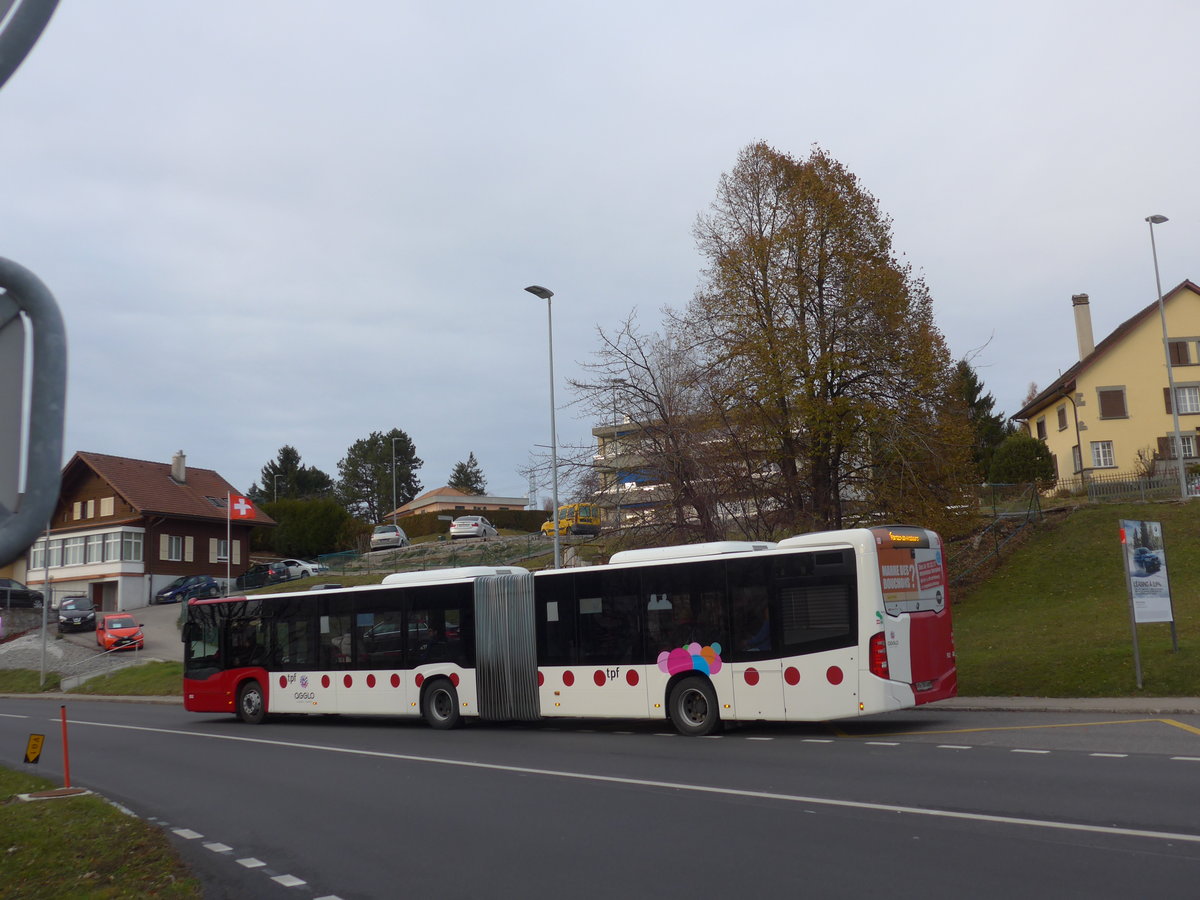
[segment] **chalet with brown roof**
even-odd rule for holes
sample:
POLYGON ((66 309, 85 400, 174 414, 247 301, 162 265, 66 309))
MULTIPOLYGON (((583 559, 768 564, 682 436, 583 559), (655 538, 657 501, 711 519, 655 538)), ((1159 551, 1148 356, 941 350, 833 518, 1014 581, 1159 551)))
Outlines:
POLYGON ((29 552, 28 582, 56 600, 70 594, 86 594, 103 611, 136 609, 151 604, 156 592, 181 575, 209 575, 223 585, 227 576, 234 577, 247 569, 251 529, 276 524, 257 507, 251 518, 227 520, 229 495, 240 493, 214 470, 188 467, 182 450, 169 464, 77 451, 63 469, 60 496, 53 515, 49 537, 39 540, 29 552))

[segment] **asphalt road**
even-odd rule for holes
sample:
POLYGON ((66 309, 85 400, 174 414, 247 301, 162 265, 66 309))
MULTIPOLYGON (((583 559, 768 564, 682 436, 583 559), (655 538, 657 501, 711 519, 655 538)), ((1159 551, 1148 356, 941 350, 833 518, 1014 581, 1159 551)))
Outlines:
MULTIPOLYGON (((556 722, 529 726, 474 724, 455 732, 436 732, 417 722, 336 717, 279 719, 255 728, 226 717, 188 714, 177 706, 68 701, 72 780, 165 827, 216 897, 467 898, 480 897, 571 898, 736 896, 789 897, 1072 897, 1193 896, 1200 869, 1200 717, 917 710, 832 726, 748 725, 712 739, 684 739, 653 723, 556 722)), ((61 765, 57 701, 3 698, 0 702, 0 746, 22 749, 29 731, 47 733, 40 774, 54 777, 61 765)))

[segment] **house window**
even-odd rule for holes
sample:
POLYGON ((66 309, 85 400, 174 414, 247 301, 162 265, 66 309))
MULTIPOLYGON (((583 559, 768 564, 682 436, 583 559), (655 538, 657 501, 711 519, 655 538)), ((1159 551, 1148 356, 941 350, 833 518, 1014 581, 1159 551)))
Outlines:
POLYGON ((84 563, 84 559, 85 541, 83 536, 65 538, 64 547, 63 566, 79 565, 84 563))
POLYGON ((63 541, 60 539, 51 541, 50 550, 49 566, 53 568, 61 567, 63 564, 63 541))
POLYGON ((1177 409, 1179 414, 1189 414, 1200 413, 1200 386, 1193 385, 1189 386, 1176 386, 1176 395, 1177 409))
POLYGON ((1061 405, 1056 409, 1058 428, 1059 432, 1067 428, 1067 414, 1065 405, 1061 405))
POLYGON ((170 561, 183 561, 183 536, 167 536, 167 548, 166 559, 170 561))
POLYGON ((126 561, 132 561, 139 562, 143 561, 143 545, 144 537, 143 533, 137 532, 127 532, 122 535, 122 559, 126 561))
POLYGON ((1126 418, 1127 412, 1125 398, 1125 389, 1121 387, 1106 387, 1097 389, 1101 419, 1126 418))
POLYGON ((1082 463, 1081 452, 1079 445, 1074 445, 1072 448, 1073 471, 1077 473, 1081 472, 1083 467, 1082 463))
POLYGON ((104 561, 119 561, 121 557, 121 532, 112 532, 104 535, 104 561))
MULTIPOLYGON (((1176 459, 1175 435, 1172 433, 1166 436, 1157 438, 1159 457, 1163 459, 1176 459)), ((1180 440, 1185 458, 1190 459, 1196 458, 1196 434, 1187 434, 1181 433, 1180 440)))
POLYGON ((94 534, 86 536, 86 562, 90 564, 104 561, 103 557, 104 535, 98 534, 94 534))
POLYGON ((33 570, 45 568, 45 541, 42 540, 32 547, 30 553, 29 569, 33 570))
POLYGON ((1091 442, 1092 460, 1093 467, 1100 468, 1104 468, 1115 467, 1115 460, 1112 441, 1097 441, 1091 442))
POLYGON ((86 509, 85 514, 86 518, 93 518, 95 515, 95 500, 87 500, 86 503, 86 509))
POLYGON ((1171 365, 1176 366, 1191 365, 1188 341, 1171 341, 1168 343, 1171 365))
POLYGON ((1045 440, 1047 436, 1047 431, 1045 417, 1041 417, 1036 420, 1036 435, 1039 440, 1045 440))

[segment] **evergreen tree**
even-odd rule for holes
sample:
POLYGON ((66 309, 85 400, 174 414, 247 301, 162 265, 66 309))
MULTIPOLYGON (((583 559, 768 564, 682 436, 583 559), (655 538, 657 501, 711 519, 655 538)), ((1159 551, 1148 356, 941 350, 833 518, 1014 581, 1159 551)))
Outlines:
POLYGON ((314 499, 334 496, 334 483, 329 475, 317 468, 302 465, 300 454, 292 445, 285 445, 279 449, 277 457, 262 468, 260 476, 261 488, 257 482, 246 492, 249 498, 259 504, 287 499, 314 499))
POLYGON ((455 465, 449 478, 448 485, 469 494, 476 495, 485 495, 487 488, 487 482, 472 450, 466 462, 460 462, 455 465))
POLYGON ((963 401, 972 431, 972 457, 980 480, 986 480, 990 472, 994 452, 1007 436, 1015 432, 1015 428, 1002 413, 993 413, 995 399, 991 393, 984 393, 983 385, 974 369, 967 360, 963 359, 956 364, 954 393, 963 401))
POLYGON ((416 456, 414 443, 405 432, 397 428, 385 433, 373 432, 366 438, 360 439, 349 447, 346 455, 338 464, 339 477, 338 492, 343 505, 350 514, 369 522, 381 522, 397 507, 412 500, 423 486, 415 473, 424 463, 416 456))

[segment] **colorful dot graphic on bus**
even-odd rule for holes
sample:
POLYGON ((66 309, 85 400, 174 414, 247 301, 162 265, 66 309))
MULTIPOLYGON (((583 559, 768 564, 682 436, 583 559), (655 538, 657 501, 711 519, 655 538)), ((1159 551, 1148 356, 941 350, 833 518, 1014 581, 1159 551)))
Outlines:
POLYGON ((722 663, 720 656, 721 645, 715 642, 707 646, 702 646, 698 643, 694 642, 683 647, 661 652, 657 658, 658 667, 663 671, 673 675, 679 672, 694 670, 714 675, 721 670, 722 663))

